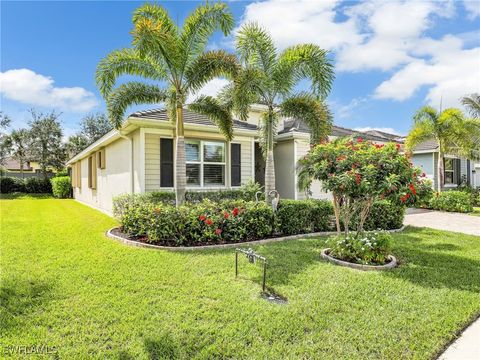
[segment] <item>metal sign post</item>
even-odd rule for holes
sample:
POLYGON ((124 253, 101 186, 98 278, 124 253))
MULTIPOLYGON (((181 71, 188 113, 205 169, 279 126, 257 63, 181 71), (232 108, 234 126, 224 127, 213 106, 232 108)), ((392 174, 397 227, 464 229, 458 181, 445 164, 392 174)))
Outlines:
POLYGON ((262 288, 262 292, 266 293, 266 272, 267 262, 266 258, 260 255, 255 253, 253 249, 250 248, 246 249, 236 248, 235 251, 235 275, 237 278, 238 274, 238 254, 241 253, 245 254, 249 262, 255 264, 257 260, 259 260, 263 261, 263 273, 262 288))

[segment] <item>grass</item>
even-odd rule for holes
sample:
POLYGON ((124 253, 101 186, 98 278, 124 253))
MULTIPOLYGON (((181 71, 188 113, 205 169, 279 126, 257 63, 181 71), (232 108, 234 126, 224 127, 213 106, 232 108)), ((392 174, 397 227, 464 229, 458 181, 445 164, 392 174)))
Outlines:
POLYGON ((136 359, 171 358, 321 358, 325 359, 408 358, 431 359, 465 326, 480 314, 480 237, 413 228, 395 236, 394 253, 402 263, 399 269, 388 272, 363 272, 330 264, 320 260, 319 252, 324 245, 324 239, 299 240, 254 247, 269 259, 268 286, 289 300, 287 306, 270 303, 260 297, 261 270, 241 259, 239 278, 235 279, 233 249, 186 252, 171 252, 129 247, 105 237, 103 232, 116 223, 111 218, 71 200, 26 197, 1 201, 1 282, 0 349, 5 357, 13 345, 34 345, 55 346, 59 358, 136 359))
POLYGON ((480 207, 474 207, 473 210, 472 214, 471 212, 470 215, 476 216, 480 216, 480 207))

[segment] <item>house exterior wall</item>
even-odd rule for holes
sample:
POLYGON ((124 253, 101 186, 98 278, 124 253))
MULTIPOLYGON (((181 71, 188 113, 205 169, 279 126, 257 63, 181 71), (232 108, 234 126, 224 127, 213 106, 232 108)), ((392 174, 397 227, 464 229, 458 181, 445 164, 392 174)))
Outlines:
POLYGON ((281 198, 294 199, 295 197, 295 162, 295 148, 294 139, 283 141, 277 143, 274 149, 274 156, 276 188, 281 198))
POLYGON ((105 169, 101 169, 97 167, 97 186, 95 190, 88 187, 88 156, 80 160, 81 164, 81 187, 73 189, 74 198, 89 205, 109 214, 112 214, 113 202, 113 197, 125 193, 131 192, 130 158, 131 146, 130 141, 124 138, 120 138, 105 147, 105 169))

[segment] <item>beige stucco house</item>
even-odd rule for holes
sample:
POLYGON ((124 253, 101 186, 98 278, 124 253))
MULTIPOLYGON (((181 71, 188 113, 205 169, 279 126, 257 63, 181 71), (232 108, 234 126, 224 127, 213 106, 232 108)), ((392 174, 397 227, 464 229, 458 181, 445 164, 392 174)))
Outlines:
MULTIPOLYGON (((156 191, 173 191, 174 172, 174 126, 168 119, 164 108, 132 113, 119 130, 112 130, 68 161, 67 165, 72 169, 72 181, 74 198, 79 201, 105 212, 111 214, 113 205, 112 201, 115 196, 126 193, 140 193, 156 191)), ((228 143, 220 133, 217 127, 205 116, 185 110, 184 114, 187 166, 187 190, 216 190, 237 188, 252 179, 263 185, 265 164, 258 141, 258 123, 263 107, 259 105, 252 107, 248 121, 234 121, 234 139, 228 143)), ((281 198, 302 199, 306 197, 305 193, 298 190, 296 169, 298 160, 309 151, 309 132, 307 127, 296 119, 283 119, 280 123, 274 152, 275 164, 276 186, 281 198)), ((355 131, 335 126, 331 135, 335 137, 352 135, 355 131)), ((328 197, 318 182, 311 187, 312 196, 316 198, 328 197)), ((364 133, 364 136, 378 142, 387 142, 392 140, 373 134, 364 133)))

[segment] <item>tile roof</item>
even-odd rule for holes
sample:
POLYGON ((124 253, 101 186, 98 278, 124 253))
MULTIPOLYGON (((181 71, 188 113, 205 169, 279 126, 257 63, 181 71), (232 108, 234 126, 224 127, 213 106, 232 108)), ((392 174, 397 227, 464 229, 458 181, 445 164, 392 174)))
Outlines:
MULTIPOLYGON (((4 168, 8 170, 20 170, 20 165, 19 161, 16 160, 10 157, 6 159, 5 162, 4 168)), ((24 164, 23 169, 25 171, 31 171, 32 169, 30 166, 30 164, 27 160, 24 164)))
MULTIPOLYGON (((170 121, 168 118, 167 112, 165 108, 158 108, 160 109, 155 109, 143 111, 139 111, 132 114, 129 116, 131 117, 156 120, 168 122, 170 121)), ((193 112, 187 109, 184 109, 183 114, 184 122, 188 124, 209 125, 215 125, 207 116, 193 112)), ((237 129, 252 130, 257 130, 257 126, 243 121, 238 120, 234 120, 233 127, 237 129)))
POLYGON ((438 145, 437 141, 433 139, 431 139, 423 142, 416 146, 413 151, 424 151, 428 150, 437 151, 439 146, 438 145))

